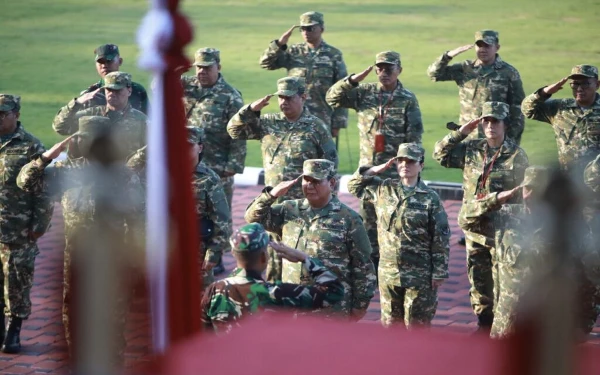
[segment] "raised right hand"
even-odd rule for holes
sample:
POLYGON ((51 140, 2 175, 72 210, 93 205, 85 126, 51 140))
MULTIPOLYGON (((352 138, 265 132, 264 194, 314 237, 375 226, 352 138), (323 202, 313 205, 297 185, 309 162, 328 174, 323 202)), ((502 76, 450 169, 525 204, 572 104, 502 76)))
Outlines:
POLYGON ((101 86, 100 88, 82 95, 76 99, 76 102, 80 104, 84 104, 90 100, 101 90, 103 90, 103 88, 101 86))
POLYGON ((262 109, 268 105, 270 100, 273 95, 270 94, 258 100, 257 100, 250 104, 250 109, 255 112, 261 111, 262 109))
POLYGON ((447 56, 452 58, 464 52, 473 48, 474 46, 474 44, 468 44, 470 45, 466 45, 459 47, 456 48, 447 52, 447 56))
POLYGON ((463 135, 467 135, 469 134, 477 128, 481 120, 481 118, 477 118, 472 120, 468 123, 460 127, 459 132, 463 134, 463 135))
POLYGON ((277 41, 279 46, 282 46, 287 44, 290 37, 294 30, 295 29, 299 27, 298 25, 293 25, 292 27, 282 34, 280 38, 277 41))
POLYGON ((508 191, 503 191, 499 193, 498 192, 497 199, 500 204, 503 204, 513 197, 521 190, 523 186, 521 185, 520 185, 508 191))
POLYGON ((387 163, 382 164, 372 167, 365 172, 366 175, 375 175, 381 173, 386 170, 390 168, 394 163, 396 160, 396 158, 391 158, 391 159, 386 162, 387 163))
POLYGON ((285 195, 290 190, 292 186, 302 178, 302 176, 299 176, 299 177, 293 180, 289 181, 282 181, 271 190, 270 193, 272 196, 278 198, 285 195))
POLYGON ((569 77, 566 77, 555 83, 548 86, 544 87, 543 92, 548 95, 551 95, 557 92, 562 89, 564 85, 567 81, 569 77))
POLYGON ((60 153, 64 151, 74 135, 71 135, 60 142, 52 146, 49 150, 45 151, 42 155, 45 159, 51 160, 57 158, 60 154, 60 153))
POLYGON ((364 80, 370 73, 373 69, 373 65, 371 65, 360 73, 359 74, 355 74, 350 77, 350 80, 355 83, 358 83, 364 80))

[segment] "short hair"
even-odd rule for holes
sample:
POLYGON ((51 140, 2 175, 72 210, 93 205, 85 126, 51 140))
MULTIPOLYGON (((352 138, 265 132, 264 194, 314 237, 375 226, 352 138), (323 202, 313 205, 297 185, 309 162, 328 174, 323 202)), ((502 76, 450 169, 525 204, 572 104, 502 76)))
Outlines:
POLYGON ((237 251, 233 250, 232 252, 235 258, 241 265, 246 266, 252 266, 258 263, 262 254, 266 252, 266 246, 259 251, 237 251))

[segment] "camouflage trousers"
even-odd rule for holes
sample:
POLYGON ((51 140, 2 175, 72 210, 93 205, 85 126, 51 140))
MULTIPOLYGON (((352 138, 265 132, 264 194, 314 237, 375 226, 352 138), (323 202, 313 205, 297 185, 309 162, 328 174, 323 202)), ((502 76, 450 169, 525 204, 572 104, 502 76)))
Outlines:
POLYGON ((494 295, 493 256, 493 248, 474 241, 470 232, 465 231, 467 258, 467 269, 470 286, 469 297, 474 313, 477 315, 480 325, 487 326, 491 326, 494 318, 493 310, 494 306, 494 295))
POLYGON ((517 305, 527 283, 525 279, 529 276, 527 271, 522 269, 517 268, 512 265, 503 263, 499 263, 495 265, 494 280, 494 293, 495 297, 494 306, 494 316, 490 336, 494 338, 501 338, 507 336, 513 331, 516 318, 517 305))
POLYGON ((224 192, 226 196, 227 200, 230 210, 230 212, 232 208, 232 204, 234 185, 234 176, 229 176, 231 177, 221 177, 220 179, 224 192))
POLYGON ((375 267, 375 273, 378 274, 379 260, 380 259, 377 226, 377 217, 375 207, 372 203, 365 201, 360 200, 359 213, 363 220, 363 224, 366 230, 368 238, 372 248, 371 259, 375 267))
POLYGON ((35 242, 31 242, 24 244, 18 244, 0 243, 0 258, 2 265, 0 279, 0 285, 3 295, 2 301, 4 314, 25 319, 31 314, 31 306, 30 293, 33 283, 35 258, 39 254, 39 250, 35 242))
MULTIPOLYGON (((67 343, 69 353, 72 359, 77 355, 76 350, 77 346, 73 344, 76 339, 78 323, 77 304, 75 303, 75 297, 78 293, 77 288, 81 275, 77 274, 73 254, 74 247, 72 241, 67 237, 64 255, 63 302, 62 313, 62 318, 65 331, 65 339, 67 343)), ((125 330, 128 311, 128 303, 133 291, 126 287, 121 289, 119 294, 114 298, 114 310, 112 314, 112 323, 115 324, 114 331, 117 335, 114 339, 114 347, 112 365, 116 368, 122 368, 124 361, 124 354, 126 346, 125 330)))
MULTIPOLYGON (((419 326, 429 326, 435 315, 437 308, 438 301, 437 294, 437 289, 433 289, 430 284, 417 287, 403 287, 399 286, 397 281, 390 274, 385 267, 380 267, 378 272, 380 299, 381 317, 381 321, 384 326, 389 326, 398 324, 404 325, 408 328, 419 326)), ((392 274, 397 275, 397 270, 392 270, 392 274)))

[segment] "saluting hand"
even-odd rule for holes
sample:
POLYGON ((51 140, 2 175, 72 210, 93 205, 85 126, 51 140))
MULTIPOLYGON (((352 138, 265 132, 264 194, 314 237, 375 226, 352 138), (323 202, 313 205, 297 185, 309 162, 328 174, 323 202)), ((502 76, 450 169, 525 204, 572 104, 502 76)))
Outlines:
POLYGON ((45 159, 51 160, 57 158, 60 154, 60 153, 64 151, 74 135, 71 135, 60 142, 52 146, 49 150, 45 151, 42 155, 45 159))
POLYGON ((282 34, 280 38, 278 39, 277 43, 280 47, 287 44, 290 37, 294 30, 295 29, 299 27, 298 25, 293 25, 292 27, 282 34))
POLYGON ((270 243, 271 248, 276 252, 278 256, 291 262, 303 262, 307 257, 307 255, 301 251, 290 247, 281 243, 272 241, 270 243))
POLYGON ((562 89, 564 85, 567 82, 568 78, 567 76, 559 81, 551 85, 547 86, 543 89, 543 92, 548 95, 551 95, 557 92, 562 89))
POLYGON ((358 83, 364 80, 370 73, 373 69, 373 65, 371 65, 360 73, 358 74, 354 74, 351 76, 350 77, 350 81, 356 83, 358 83))
POLYGON ((508 191, 503 191, 499 193, 498 193, 497 197, 498 203, 502 204, 506 203, 509 199, 513 198, 522 188, 524 186, 520 185, 508 191))
POLYGON ((293 180, 289 181, 285 181, 281 182, 273 188, 270 192, 270 193, 273 197, 277 197, 277 198, 285 195, 291 188, 294 184, 302 178, 302 176, 299 176, 299 177, 293 180))
POLYGON ((464 52, 473 48, 474 46, 474 44, 471 44, 467 45, 463 45, 465 46, 458 47, 452 50, 447 52, 447 56, 452 58, 464 52))
POLYGON ((363 174, 368 175, 375 175, 379 174, 388 169, 393 165, 396 160, 396 158, 392 158, 385 163, 372 167, 363 174))
POLYGON ((250 104, 250 109, 255 112, 261 111, 262 109, 268 105, 270 100, 273 95, 270 94, 258 100, 257 100, 250 104))
POLYGON ((80 104, 84 104, 93 98, 99 91, 103 89, 101 86, 100 88, 82 95, 76 99, 76 102, 80 104))
POLYGON ((464 125, 462 125, 458 131, 463 135, 467 135, 474 131, 478 126, 481 120, 481 118, 477 118, 472 120, 468 123, 464 125))

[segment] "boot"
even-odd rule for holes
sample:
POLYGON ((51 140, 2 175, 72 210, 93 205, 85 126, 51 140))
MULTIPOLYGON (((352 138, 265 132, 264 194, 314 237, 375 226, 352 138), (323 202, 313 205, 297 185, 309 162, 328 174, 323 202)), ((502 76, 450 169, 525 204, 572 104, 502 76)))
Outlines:
POLYGON ((10 316, 6 336, 3 342, 2 349, 1 347, 2 352, 9 354, 15 354, 19 353, 21 348, 20 339, 20 333, 22 322, 21 318, 10 316))
POLYGON ((487 336, 489 336, 490 335, 491 329, 493 322, 493 315, 486 314, 482 314, 478 316, 478 329, 473 333, 476 334, 483 334, 487 336))

